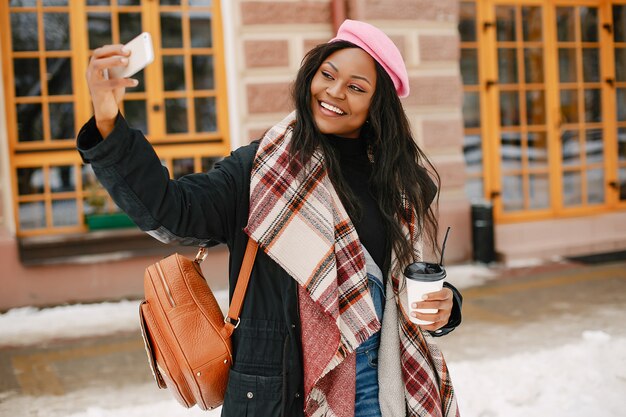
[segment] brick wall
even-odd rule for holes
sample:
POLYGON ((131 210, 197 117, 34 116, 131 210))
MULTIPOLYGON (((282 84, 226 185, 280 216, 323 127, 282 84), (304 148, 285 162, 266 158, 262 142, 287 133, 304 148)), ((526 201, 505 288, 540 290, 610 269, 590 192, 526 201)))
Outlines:
POLYGON ((243 144, 259 137, 265 130, 280 120, 293 109, 290 93, 291 84, 294 80, 302 58, 307 51, 316 44, 327 41, 333 33, 331 22, 331 0, 284 0, 280 1, 250 0, 237 0, 234 9, 236 34, 239 102, 239 117, 242 135, 239 142, 243 144))
MULTIPOLYGON (((378 26, 392 38, 404 56, 410 76, 411 94, 403 103, 414 130, 415 137, 436 165, 442 178, 442 193, 440 202, 441 226, 453 225, 454 233, 447 250, 447 260, 464 260, 470 257, 469 206, 464 194, 465 172, 462 150, 462 86, 459 69, 459 40, 457 28, 458 0, 347 0, 347 18, 363 20, 378 26)), ((330 0, 238 0, 235 8, 237 35, 240 102, 239 117, 243 137, 240 144, 256 138, 293 108, 289 92, 303 56, 314 45, 325 42, 334 35, 330 0)))

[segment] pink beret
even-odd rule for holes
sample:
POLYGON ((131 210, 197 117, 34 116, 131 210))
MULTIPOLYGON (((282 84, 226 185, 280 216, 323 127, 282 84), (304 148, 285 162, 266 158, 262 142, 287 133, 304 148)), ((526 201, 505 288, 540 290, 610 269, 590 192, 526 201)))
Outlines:
POLYGON ((339 28, 336 37, 329 42, 344 40, 352 43, 363 49, 375 59, 385 70, 389 75, 395 87, 397 93, 399 97, 403 98, 409 96, 409 84, 406 66, 399 50, 390 38, 378 28, 364 22, 352 20, 345 20, 339 28))

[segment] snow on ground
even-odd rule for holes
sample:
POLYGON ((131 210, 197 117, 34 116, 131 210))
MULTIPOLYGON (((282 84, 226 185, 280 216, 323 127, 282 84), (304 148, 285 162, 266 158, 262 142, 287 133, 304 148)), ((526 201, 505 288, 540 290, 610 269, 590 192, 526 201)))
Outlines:
MULTIPOLYGON (((33 307, 16 308, 0 315, 0 346, 23 346, 36 344, 54 339, 73 338, 104 335, 113 333, 139 330, 138 310, 139 300, 132 300, 110 303, 88 304, 81 304, 41 309, 33 307)), ((495 278, 497 274, 485 266, 475 265, 453 265, 446 268, 449 281, 460 289, 478 285, 495 278)), ((216 291, 215 296, 223 311, 227 311, 228 303, 228 291, 216 291)))
MULTIPOLYGON (((55 339, 69 339, 73 338, 97 336, 120 332, 138 331, 140 327, 138 311, 140 300, 125 301, 91 304, 79 304, 40 309, 33 307, 16 308, 0 315, 0 347, 7 346, 23 346, 32 345, 55 339)), ((228 304, 228 291, 218 291, 214 294, 223 311, 228 304)))
POLYGON ((585 417, 589 416, 624 417, 624 394, 626 390, 626 337, 612 337, 603 331, 587 331, 582 334, 579 342, 530 353, 522 353, 503 358, 453 362, 448 364, 458 396, 460 409, 462 417, 516 417, 536 416, 585 417))
MULTIPOLYGON (((624 392, 626 392, 626 338, 613 336, 601 331, 585 331, 578 342, 530 353, 517 354, 503 358, 452 362, 448 363, 459 401, 461 417, 520 417, 525 416, 586 417, 590 416, 623 417, 624 392)), ((34 416, 61 417, 219 417, 220 409, 204 412, 198 408, 186 409, 151 383, 132 387, 76 391, 61 397, 30 397, 0 398, 0 415, 13 415, 3 411, 20 410, 46 410, 45 414, 28 414, 34 416), (67 404, 71 404, 73 409, 86 410, 76 413, 67 413, 67 404)))
MULTIPOLYGON (((493 352, 487 350, 478 357, 458 356, 448 364, 458 397, 461 415, 465 417, 506 417, 531 416, 580 417, 586 416, 624 417, 624 394, 626 390, 626 338, 623 331, 616 328, 599 330, 592 318, 567 340, 549 339, 533 330, 519 329, 521 339, 512 339, 507 343, 524 343, 519 349, 509 350, 492 345, 493 352), (542 339, 545 343, 538 343, 536 339, 542 339)), ((217 417, 221 411, 202 412, 197 406, 188 410, 178 404, 167 391, 158 390, 151 381, 145 384, 74 391, 58 397, 26 397, 13 392, 0 392, 0 416, 19 415, 55 417, 217 417)), ((136 331, 138 324, 137 315, 138 301, 123 301, 118 303, 65 306, 41 310, 34 308, 14 309, 0 316, 0 346, 33 345, 53 339, 87 337, 122 331, 136 331)), ((493 274, 487 267, 473 266, 450 266, 448 275, 454 284, 464 288, 493 279, 493 274)), ((227 293, 216 294, 223 309, 227 300, 227 293)))

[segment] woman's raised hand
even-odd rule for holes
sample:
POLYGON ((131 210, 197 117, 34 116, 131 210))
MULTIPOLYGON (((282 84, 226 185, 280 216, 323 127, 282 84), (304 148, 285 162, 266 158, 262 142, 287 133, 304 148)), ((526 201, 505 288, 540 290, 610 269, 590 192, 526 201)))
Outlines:
POLYGON ((134 87, 138 85, 138 80, 127 78, 109 78, 108 73, 108 68, 119 67, 125 67, 128 63, 128 57, 131 52, 123 50, 123 45, 119 44, 107 45, 95 49, 89 63, 86 74, 87 81, 93 105, 96 124, 103 138, 106 138, 113 129, 116 117, 119 110, 119 104, 123 99, 126 87, 134 87))

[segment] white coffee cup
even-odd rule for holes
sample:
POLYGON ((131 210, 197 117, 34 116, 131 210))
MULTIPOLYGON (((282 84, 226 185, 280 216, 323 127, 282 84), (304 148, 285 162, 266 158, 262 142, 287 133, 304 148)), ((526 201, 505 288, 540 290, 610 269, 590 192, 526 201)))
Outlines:
POLYGON ((404 274, 406 278, 407 299, 409 308, 409 319, 414 323, 422 325, 432 324, 432 321, 420 320, 410 314, 415 311, 427 314, 433 314, 439 311, 436 309, 414 309, 412 306, 413 303, 424 301, 423 296, 429 293, 436 292, 442 289, 446 277, 446 273, 445 269, 442 265, 438 264, 422 262, 417 262, 411 264, 405 268, 404 274))

